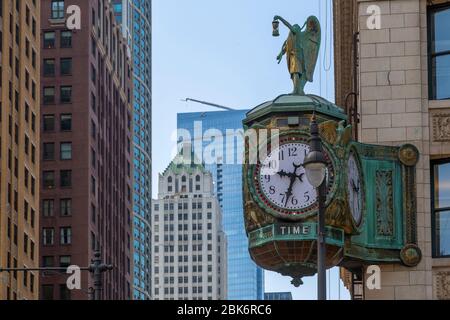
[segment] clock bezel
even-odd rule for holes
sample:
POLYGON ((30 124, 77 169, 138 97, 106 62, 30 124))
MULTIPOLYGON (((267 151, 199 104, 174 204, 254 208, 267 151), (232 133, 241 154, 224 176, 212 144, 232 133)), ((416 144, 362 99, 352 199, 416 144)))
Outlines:
MULTIPOLYGON (((261 189, 260 182, 260 171, 263 160, 254 165, 249 165, 249 169, 247 175, 249 189, 253 199, 263 211, 268 213, 278 219, 292 221, 297 221, 316 215, 318 211, 318 201, 302 210, 281 208, 270 200, 261 189)), ((326 205, 327 207, 332 200, 337 188, 336 178, 336 174, 334 170, 336 161, 334 153, 328 144, 323 141, 325 156, 328 162, 328 171, 333 173, 329 181, 326 205)), ((283 133, 279 135, 279 146, 291 143, 300 143, 309 145, 310 134, 302 131, 283 133)), ((271 155, 272 149, 270 143, 266 144, 268 148, 267 156, 271 155)))
POLYGON ((365 183, 362 166, 362 162, 357 150, 354 146, 351 146, 348 151, 345 164, 347 168, 346 173, 346 177, 345 181, 348 207, 350 215, 352 219, 351 220, 355 229, 359 231, 363 225, 365 217, 364 217, 366 201, 365 196, 366 196, 365 189, 365 183), (348 188, 349 178, 349 168, 348 164, 351 156, 355 157, 354 158, 359 172, 361 188, 361 201, 360 210, 361 212, 359 221, 356 220, 353 214, 352 209, 350 202, 350 196, 348 188))

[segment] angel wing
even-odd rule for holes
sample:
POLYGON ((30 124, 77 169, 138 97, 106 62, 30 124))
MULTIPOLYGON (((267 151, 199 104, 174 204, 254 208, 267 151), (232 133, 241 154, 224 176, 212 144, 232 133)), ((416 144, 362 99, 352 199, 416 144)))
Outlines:
POLYGON ((306 75, 306 79, 311 82, 313 82, 313 77, 319 53, 321 41, 321 28, 319 20, 315 16, 311 16, 307 19, 306 26, 306 31, 304 31, 304 42, 303 44, 304 60, 306 75))

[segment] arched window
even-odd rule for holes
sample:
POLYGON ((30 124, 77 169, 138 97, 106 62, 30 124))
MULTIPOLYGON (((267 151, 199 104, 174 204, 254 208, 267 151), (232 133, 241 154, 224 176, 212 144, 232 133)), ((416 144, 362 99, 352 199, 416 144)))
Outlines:
POLYGON ((187 179, 186 181, 186 176, 182 176, 182 182, 185 183, 186 183, 187 179))
POLYGON ((201 178, 198 174, 196 177, 196 182, 200 182, 201 178))
POLYGON ((173 181, 173 180, 172 176, 169 176, 168 179, 168 183, 172 183, 173 181))

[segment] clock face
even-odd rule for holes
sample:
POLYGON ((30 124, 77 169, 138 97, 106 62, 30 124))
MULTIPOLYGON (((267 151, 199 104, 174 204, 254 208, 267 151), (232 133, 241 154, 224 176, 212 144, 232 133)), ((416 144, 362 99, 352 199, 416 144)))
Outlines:
POLYGON ((362 178, 358 161, 354 153, 351 152, 347 163, 348 169, 347 187, 349 198, 349 204, 351 213, 357 225, 361 224, 362 217, 363 197, 363 193, 362 178))
POLYGON ((296 142, 294 143, 286 143, 273 150, 269 156, 261 163, 261 169, 259 173, 259 180, 260 188, 264 196, 273 204, 279 208, 297 211, 308 208, 316 203, 317 199, 317 193, 315 189, 309 182, 306 176, 304 167, 303 166, 304 160, 310 149, 308 144, 296 142))

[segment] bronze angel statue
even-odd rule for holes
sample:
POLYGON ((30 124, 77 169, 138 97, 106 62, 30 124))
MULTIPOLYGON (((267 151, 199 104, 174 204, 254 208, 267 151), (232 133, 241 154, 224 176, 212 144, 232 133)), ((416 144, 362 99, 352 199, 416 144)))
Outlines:
POLYGON ((298 95, 304 95, 304 88, 307 82, 313 82, 313 76, 319 53, 321 41, 321 29, 319 20, 314 16, 310 16, 302 28, 298 24, 292 25, 280 16, 275 16, 273 22, 274 36, 279 36, 279 21, 281 21, 290 31, 288 38, 284 43, 281 51, 277 58, 279 64, 286 53, 288 69, 292 79, 294 86, 293 94, 298 95))

